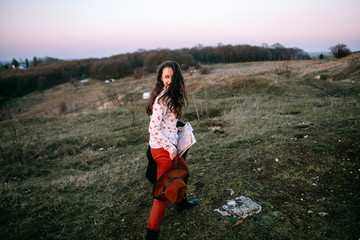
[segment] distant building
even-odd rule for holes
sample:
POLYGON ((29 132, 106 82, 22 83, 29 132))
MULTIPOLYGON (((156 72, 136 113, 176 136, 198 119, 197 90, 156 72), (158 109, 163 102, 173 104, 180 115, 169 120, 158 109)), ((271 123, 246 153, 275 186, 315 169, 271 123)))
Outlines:
POLYGON ((19 69, 23 70, 27 68, 25 61, 23 61, 20 59, 18 63, 19 63, 19 65, 17 68, 15 65, 11 65, 12 69, 19 69))

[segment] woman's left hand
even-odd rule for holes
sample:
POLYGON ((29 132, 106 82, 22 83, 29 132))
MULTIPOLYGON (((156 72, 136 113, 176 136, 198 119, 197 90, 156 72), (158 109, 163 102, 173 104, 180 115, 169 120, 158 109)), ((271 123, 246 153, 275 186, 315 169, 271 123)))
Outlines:
POLYGON ((174 151, 170 153, 170 157, 172 161, 176 156, 177 154, 177 151, 174 151))
POLYGON ((182 133, 183 132, 182 127, 176 127, 178 128, 178 132, 182 133))

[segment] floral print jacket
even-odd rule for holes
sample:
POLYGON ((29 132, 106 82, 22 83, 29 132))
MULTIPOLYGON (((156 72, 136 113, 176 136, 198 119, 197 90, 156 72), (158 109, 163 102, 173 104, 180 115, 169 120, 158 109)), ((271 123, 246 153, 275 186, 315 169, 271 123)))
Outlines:
POLYGON ((167 91, 165 87, 162 92, 156 98, 152 108, 152 113, 150 122, 149 127, 149 131, 150 135, 149 144, 151 148, 163 148, 170 153, 177 150, 176 145, 177 147, 178 136, 177 134, 178 130, 176 126, 178 120, 175 114, 170 111, 165 103, 166 99, 161 99, 159 102, 159 98, 167 91))

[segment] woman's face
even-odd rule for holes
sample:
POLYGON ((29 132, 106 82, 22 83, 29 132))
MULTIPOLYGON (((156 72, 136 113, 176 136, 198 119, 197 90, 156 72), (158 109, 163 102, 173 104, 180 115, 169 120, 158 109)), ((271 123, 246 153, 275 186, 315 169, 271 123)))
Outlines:
POLYGON ((172 81, 173 75, 173 71, 171 67, 167 67, 163 68, 162 72, 161 79, 165 87, 168 88, 172 81))

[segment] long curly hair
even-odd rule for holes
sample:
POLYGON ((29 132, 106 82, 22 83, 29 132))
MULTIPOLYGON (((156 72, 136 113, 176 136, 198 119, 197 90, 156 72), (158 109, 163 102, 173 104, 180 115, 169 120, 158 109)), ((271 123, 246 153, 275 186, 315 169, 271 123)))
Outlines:
POLYGON ((164 61, 160 66, 158 70, 157 79, 156 85, 152 91, 149 101, 146 107, 146 114, 151 117, 152 113, 152 108, 156 98, 161 92, 163 89, 164 85, 161 79, 162 74, 164 67, 170 67, 173 71, 173 75, 172 80, 167 90, 163 96, 158 100, 164 99, 166 104, 170 111, 174 113, 178 119, 181 117, 183 107, 186 107, 188 104, 187 96, 183 77, 180 66, 176 62, 172 61, 164 61))

